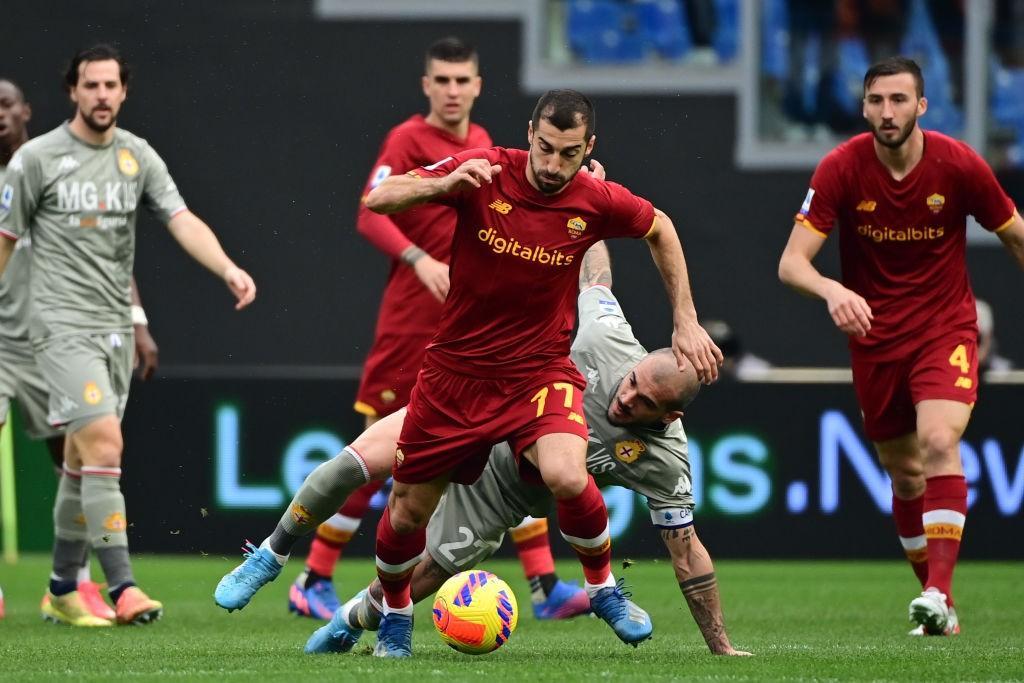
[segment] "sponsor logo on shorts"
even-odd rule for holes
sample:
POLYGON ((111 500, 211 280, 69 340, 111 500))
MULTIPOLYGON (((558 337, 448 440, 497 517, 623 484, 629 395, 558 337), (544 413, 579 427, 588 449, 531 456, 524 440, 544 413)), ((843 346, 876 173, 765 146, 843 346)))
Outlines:
POLYGON ((578 413, 574 411, 570 411, 567 417, 568 420, 575 422, 582 425, 586 425, 583 416, 578 413))
POLYGON ((301 526, 307 525, 311 521, 312 517, 310 510, 304 506, 298 503, 294 503, 291 507, 290 512, 295 523, 301 526))
POLYGON ((395 457, 396 461, 396 467, 401 465, 404 462, 405 456, 402 450, 400 448, 396 450, 396 455, 395 457))
POLYGON ((117 162, 118 168, 122 174, 129 177, 133 177, 138 174, 140 167, 137 161, 129 149, 123 148, 118 150, 117 155, 117 162))
POLYGON ((88 382, 85 386, 83 393, 83 398, 86 403, 90 405, 96 405, 102 400, 103 396, 102 392, 95 382, 88 382))
POLYGON ((106 530, 114 532, 122 532, 126 530, 128 525, 124 514, 120 512, 115 512, 108 516, 103 522, 103 526, 106 530))
POLYGON ((929 209, 932 213, 937 214, 943 209, 945 202, 945 196, 935 193, 926 198, 926 202, 929 209))
POLYGON ((572 239, 577 239, 582 236, 587 227, 587 223, 582 218, 577 216, 568 220, 567 225, 568 233, 572 239))
POLYGON ((575 255, 568 255, 557 249, 549 250, 543 246, 524 246, 517 240, 513 238, 506 238, 498 234, 497 229, 489 227, 478 230, 478 239, 488 245, 494 253, 501 255, 508 254, 518 257, 524 260, 551 266, 566 266, 572 263, 575 255))
POLYGON ((637 460, 646 450, 646 445, 640 439, 634 439, 616 442, 614 453, 617 459, 622 462, 628 464, 637 460))
POLYGON ((489 204, 489 208, 494 210, 503 215, 507 215, 512 209, 512 205, 500 199, 496 199, 496 200, 489 204))
POLYGON ((856 210, 858 211, 871 212, 875 211, 877 205, 875 201, 869 200, 863 200, 857 205, 856 210))
POLYGON ((968 377, 961 376, 957 378, 954 384, 954 388, 961 388, 969 390, 973 387, 973 380, 968 377))
POLYGON ((380 398, 382 402, 387 404, 391 403, 396 400, 397 396, 396 392, 391 389, 384 389, 380 394, 380 398))

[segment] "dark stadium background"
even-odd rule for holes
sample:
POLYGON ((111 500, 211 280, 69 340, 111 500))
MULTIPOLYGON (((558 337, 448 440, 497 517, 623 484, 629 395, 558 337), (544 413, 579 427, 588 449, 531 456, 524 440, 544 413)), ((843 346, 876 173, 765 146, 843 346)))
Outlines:
MULTIPOLYGON (((385 131, 425 106, 419 87, 424 46, 437 37, 454 33, 479 46, 485 88, 472 114, 502 146, 524 146, 528 118, 537 95, 520 89, 520 24, 512 21, 325 22, 313 20, 310 3, 257 0, 206 2, 20 2, 0 27, 0 74, 21 83, 34 107, 33 135, 56 126, 71 112, 60 84, 65 61, 78 48, 101 40, 118 44, 136 69, 120 125, 148 139, 165 159, 191 209, 211 223, 230 254, 256 278, 260 293, 253 308, 236 314, 222 285, 184 255, 163 228, 146 216, 139 223, 136 274, 160 350, 164 378, 136 388, 129 408, 125 482, 137 549, 227 553, 245 533, 257 540, 277 517, 269 511, 220 511, 213 496, 212 411, 221 400, 248 401, 259 418, 246 423, 253 476, 274 479, 287 435, 311 424, 326 425, 351 440, 359 426, 350 409, 358 368, 366 352, 387 267, 385 258, 355 233, 354 220, 359 195, 385 131)), ((845 344, 820 303, 803 299, 777 283, 777 260, 806 189, 811 171, 739 171, 734 160, 736 101, 732 95, 597 96, 597 153, 612 177, 651 199, 675 219, 688 259, 693 288, 701 317, 727 319, 749 349, 780 366, 846 366, 845 344)), ((776 555, 767 538, 785 539, 802 554, 898 556, 890 519, 865 505, 862 488, 847 482, 853 501, 836 520, 790 517, 777 510, 784 485, 817 456, 818 408, 835 407, 857 424, 852 390, 844 384, 827 395, 828 405, 809 406, 799 388, 732 385, 706 391, 692 411, 690 432, 724 433, 732 416, 770 430, 772 443, 802 445, 792 452, 774 454, 777 470, 787 473, 762 521, 708 517, 706 541, 714 553, 776 555)), ((671 323, 660 280, 643 243, 612 243, 616 289, 640 339, 652 347, 667 344, 671 323)), ((999 247, 970 247, 968 260, 975 291, 993 305, 1002 352, 1012 357, 1024 346, 1020 299, 1024 277, 999 247)), ((50 476, 30 447, 20 447, 18 463, 23 547, 48 546, 50 476)), ((1003 438, 1005 463, 1012 488, 1021 442, 1018 388, 1002 386, 969 436, 1003 438)), ((965 556, 1021 556, 1021 545, 999 543, 1020 534, 1019 515, 995 515, 987 491, 970 523, 965 556)), ((1024 172, 998 173, 1010 196, 1024 203, 1024 172)), ((659 553, 644 519, 635 526, 646 538, 636 552, 659 553)), ((826 272, 837 273, 836 239, 820 257, 826 272)), ((812 462, 805 477, 818 476, 812 462)))

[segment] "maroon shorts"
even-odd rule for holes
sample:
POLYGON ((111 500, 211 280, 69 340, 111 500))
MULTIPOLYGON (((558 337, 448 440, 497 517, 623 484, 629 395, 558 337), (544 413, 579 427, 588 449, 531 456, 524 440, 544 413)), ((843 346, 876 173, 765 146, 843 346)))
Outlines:
POLYGON ((587 441, 588 433, 582 406, 585 381, 567 358, 564 365, 559 364, 526 378, 507 379, 477 378, 450 372, 428 362, 424 365, 412 394, 399 441, 393 473, 395 480, 409 484, 430 481, 447 474, 452 482, 467 484, 475 482, 485 468, 492 446, 508 440, 516 457, 545 434, 572 433, 587 441))
POLYGON ((375 341, 364 364, 364 368, 354 407, 356 412, 373 417, 384 417, 407 405, 418 373, 423 361, 425 350, 433 335, 431 331, 424 334, 388 334, 379 336, 375 341))
POLYGON ((923 400, 942 399, 960 402, 973 406, 977 398, 978 371, 976 334, 972 331, 959 330, 929 341, 914 349, 908 349, 906 356, 898 360, 875 362, 863 354, 852 354, 853 383, 863 415, 866 436, 873 442, 890 440, 916 431, 916 405, 923 400))

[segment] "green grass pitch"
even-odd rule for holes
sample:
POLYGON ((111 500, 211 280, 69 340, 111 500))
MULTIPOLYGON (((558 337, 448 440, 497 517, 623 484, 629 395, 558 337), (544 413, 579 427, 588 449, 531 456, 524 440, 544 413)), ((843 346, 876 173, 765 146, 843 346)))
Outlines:
MULTIPOLYGON (((7 601, 7 618, 0 622, 0 679, 23 681, 64 680, 240 680, 431 681, 492 680, 496 681, 833 680, 917 681, 1024 680, 1024 640, 1020 619, 1024 605, 1024 567, 1019 563, 962 563, 957 572, 958 598, 964 633, 956 638, 907 638, 906 608, 916 589, 909 567, 897 562, 786 562, 720 561, 717 568, 730 633, 735 646, 755 652, 755 658, 717 658, 709 654, 687 610, 666 561, 641 560, 619 573, 632 585, 636 601, 650 611, 655 625, 654 639, 636 649, 620 644, 604 624, 591 618, 555 623, 536 622, 530 614, 528 589, 515 562, 493 561, 485 566, 511 583, 520 603, 520 623, 509 643, 491 655, 475 657, 460 654, 442 645, 431 627, 428 602, 418 606, 414 657, 411 661, 380 661, 368 655, 375 637, 368 633, 352 655, 310 657, 300 650, 317 623, 286 613, 287 586, 301 568, 301 559, 294 562, 243 611, 228 614, 214 605, 211 594, 219 577, 237 562, 219 557, 138 557, 135 571, 142 587, 167 605, 164 620, 152 626, 91 630, 60 627, 42 622, 37 609, 48 572, 47 557, 29 556, 14 566, 0 565, 0 579, 7 601)), ((346 597, 371 576, 372 563, 361 558, 343 564, 336 577, 346 597)), ((567 578, 580 574, 573 562, 558 565, 567 578)))

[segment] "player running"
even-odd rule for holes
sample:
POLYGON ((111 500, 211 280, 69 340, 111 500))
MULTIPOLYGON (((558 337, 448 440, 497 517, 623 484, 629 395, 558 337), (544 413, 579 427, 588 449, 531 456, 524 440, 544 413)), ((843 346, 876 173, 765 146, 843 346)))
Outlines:
MULTIPOLYGON (((354 408, 365 417, 365 427, 407 405, 425 350, 437 326, 449 287, 448 268, 451 238, 455 230, 455 210, 440 204, 427 204, 390 217, 374 213, 361 203, 357 221, 358 232, 391 258, 391 267, 379 309, 374 342, 368 354, 354 408)), ((421 86, 430 108, 427 116, 415 115, 391 130, 385 139, 364 191, 364 196, 394 172, 401 173, 468 149, 491 147, 492 141, 485 129, 469 120, 472 107, 482 88, 476 49, 451 36, 432 43, 427 50, 421 86)), ((289 589, 289 610, 305 615, 329 620, 339 605, 331 577, 345 546, 356 533, 373 497, 385 482, 373 481, 354 492, 333 516, 318 527, 303 571, 289 589)), ((572 616, 589 610, 589 601, 581 589, 556 580, 545 520, 534 520, 515 532, 526 576, 534 587, 534 613, 541 618, 572 616)))
MULTIPOLYGON (((618 485, 645 495, 652 519, 673 560, 673 569, 691 613, 713 654, 749 655, 733 648, 726 633, 712 560, 695 532, 687 440, 679 418, 700 387, 692 367, 680 372, 669 348, 648 353, 636 339, 611 289, 611 272, 606 245, 598 242, 585 255, 580 278, 579 329, 572 347, 572 359, 587 376, 588 384, 583 403, 590 432, 586 466, 600 486, 618 485)), ((478 565, 500 546, 506 529, 525 515, 542 513, 550 507, 551 494, 545 487, 523 483, 512 451, 507 443, 494 447, 482 476, 472 485, 450 485, 427 527, 427 556, 413 569, 412 592, 414 603, 432 595, 448 577, 478 565)), ((381 617, 381 585, 376 581, 337 611, 331 622, 314 633, 307 644, 306 653, 346 652, 352 648, 364 629, 376 629, 381 617)), ((383 448, 371 457, 382 457, 387 451, 383 448)))
POLYGON ((955 635, 961 630, 950 589, 967 511, 967 490, 958 446, 978 394, 976 310, 965 264, 966 216, 972 214, 983 227, 996 233, 1016 261, 1024 267, 1024 222, 984 161, 964 143, 920 127, 917 119, 928 111, 920 67, 910 59, 895 56, 871 67, 864 77, 863 115, 872 129, 839 146, 820 161, 778 267, 781 280, 804 294, 824 299, 836 326, 849 336, 854 386, 864 418, 864 427, 892 481, 894 518, 900 541, 924 591, 909 604, 910 619, 918 625, 910 634, 955 635), (822 276, 811 263, 836 223, 839 229, 842 283, 822 276))
MULTIPOLYGON (((48 391, 33 354, 29 336, 29 284, 31 239, 27 237, 18 242, 0 281, 0 428, 5 424, 12 399, 17 401, 30 439, 44 440, 58 476, 63 476, 64 431, 51 426, 47 421, 48 391)), ((102 598, 100 585, 91 580, 85 530, 77 514, 72 518, 65 514, 75 506, 68 506, 67 496, 74 495, 73 486, 59 484, 55 502, 54 563, 68 566, 68 573, 77 566, 77 595, 69 594, 66 611, 54 612, 48 594, 42 601, 41 609, 45 618, 74 625, 110 625, 116 614, 102 598)), ((0 189, 4 186, 7 165, 16 151, 29 139, 27 125, 31 117, 31 107, 19 86, 8 80, 0 80, 0 189)), ((147 379, 157 367, 157 346, 150 335, 133 280, 133 314, 136 354, 143 364, 142 378, 147 379)))
MULTIPOLYGON (((161 617, 163 606, 135 585, 128 550, 124 498, 119 485, 122 448, 120 421, 127 399, 133 349, 130 283, 134 253, 136 210, 140 200, 167 224, 173 236, 192 257, 223 278, 243 308, 255 299, 255 286, 251 278, 227 258, 209 227, 188 211, 162 160, 144 140, 116 127, 117 116, 127 95, 128 68, 114 47, 100 45, 77 53, 69 65, 65 83, 76 111, 72 120, 22 146, 11 160, 0 198, 0 275, 20 238, 32 240, 30 335, 49 394, 49 423, 66 427, 63 487, 67 487, 68 518, 84 518, 88 542, 93 546, 107 580, 117 623, 146 623, 161 617)), ((48 597, 56 619, 66 622, 76 612, 76 568, 54 562, 48 597)))

